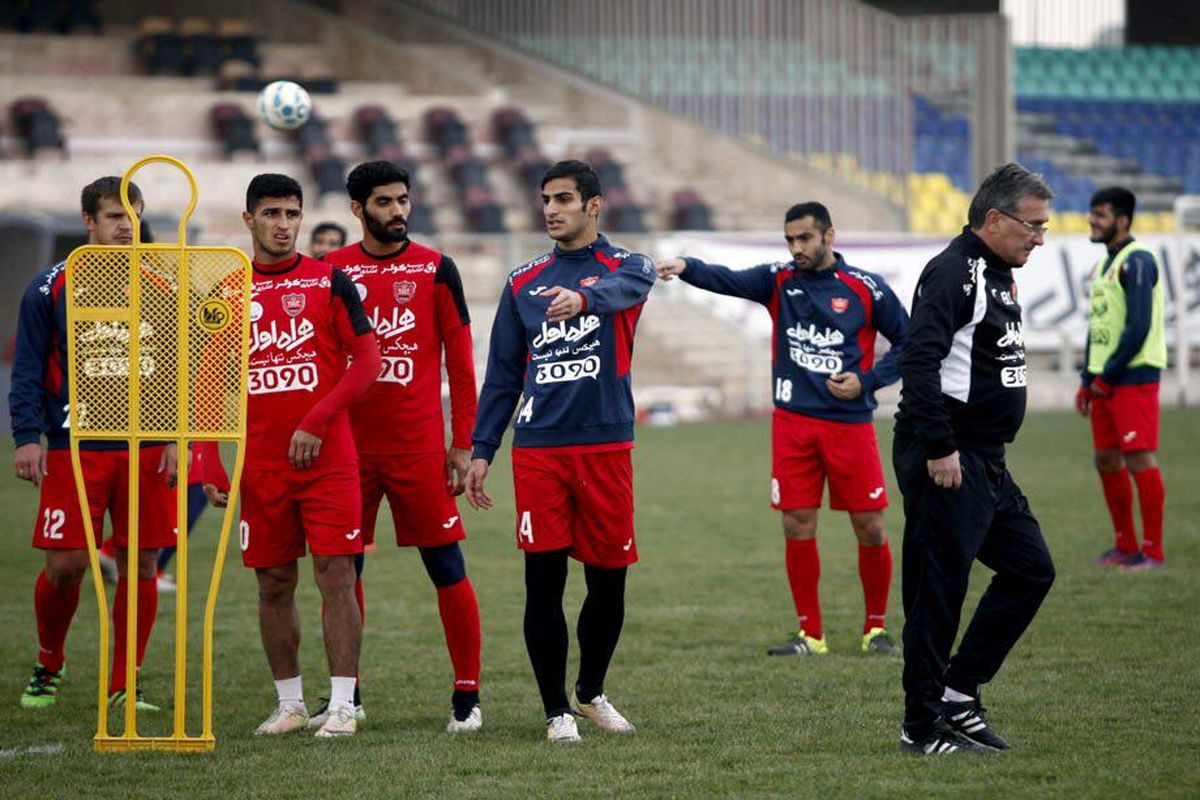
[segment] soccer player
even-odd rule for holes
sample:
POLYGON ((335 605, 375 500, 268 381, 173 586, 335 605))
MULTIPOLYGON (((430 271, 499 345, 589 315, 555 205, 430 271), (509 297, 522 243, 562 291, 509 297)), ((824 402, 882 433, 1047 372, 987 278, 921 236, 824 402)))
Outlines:
MULTIPOLYGON (((295 251, 302 214, 302 189, 292 177, 263 173, 249 183, 243 220, 252 237, 254 255, 246 458, 241 484, 240 540, 243 563, 256 571, 259 588, 259 615, 264 649, 274 677, 279 706, 257 729, 255 734, 281 734, 305 728, 309 722, 298 658, 300 626, 294 595, 298 579, 298 559, 311 549, 315 578, 324 603, 324 638, 331 678, 328 714, 316 737, 352 736, 358 729, 352 700, 357 671, 362 625, 354 594, 355 560, 362 552, 360 495, 356 453, 347 410, 374 382, 380 367, 378 347, 355 288, 342 271, 295 251)), ((227 483, 214 445, 204 443, 205 491, 217 507, 228 503, 227 483)))
POLYGON ((1098 190, 1091 199, 1089 218, 1091 241, 1105 245, 1107 253, 1095 266, 1091 275, 1089 330, 1081 384, 1074 402, 1081 416, 1090 416, 1095 450, 1094 458, 1115 533, 1115 545, 1096 560, 1097 565, 1116 565, 1125 572, 1155 569, 1164 565, 1163 536, 1164 483, 1156 459, 1159 425, 1159 380, 1167 361, 1162 273, 1153 253, 1134 239, 1130 231, 1135 209, 1135 195, 1120 186, 1098 190), (1138 489, 1144 541, 1139 552, 1132 511, 1131 472, 1138 489))
POLYGON ((827 654, 818 591, 820 565, 816 537, 818 512, 826 479, 829 483, 831 508, 847 510, 858 542, 858 563, 866 607, 861 642, 863 652, 894 653, 898 651, 884 624, 892 571, 892 559, 882 517, 888 499, 872 419, 875 390, 898 380, 897 357, 907 335, 908 314, 882 277, 848 265, 834 249, 835 231, 827 208, 818 202, 794 204, 785 214, 784 237, 792 256, 791 263, 765 264, 739 272, 693 259, 669 258, 656 264, 659 277, 666 281, 678 276, 688 283, 710 291, 753 300, 766 306, 774 324, 772 363, 774 384, 772 507, 782 511, 786 569, 798 618, 797 633, 787 643, 768 649, 768 655, 827 654), (876 364, 874 356, 876 333, 881 331, 892 346, 876 364))
POLYGON ((344 247, 347 239, 347 231, 338 224, 330 222, 323 222, 314 227, 311 233, 309 250, 312 257, 316 259, 324 260, 325 255, 332 251, 344 247))
POLYGON ((905 712, 901 738, 901 751, 917 755, 1004 750, 1010 746, 990 725, 980 701, 980 687, 991 680, 1036 614, 1056 575, 1039 523, 1005 464, 1005 445, 1014 440, 1025 415, 1027 376, 1021 314, 1013 274, 1044 241, 1052 192, 1039 176, 1012 162, 997 169, 982 182, 969 207, 967 228, 925 266, 914 293, 910 334, 900 359, 902 391, 893 444, 893 462, 906 516, 902 560, 902 590, 906 621, 903 632, 905 712), (973 561, 985 564, 994 573, 953 656, 973 561))
MULTIPOLYGON (((448 732, 477 731, 482 725, 479 690, 481 636, 478 606, 459 543, 466 535, 456 503, 470 459, 470 437, 476 413, 476 390, 470 321, 460 276, 452 258, 408 239, 410 174, 390 162, 378 161, 358 165, 347 178, 352 211, 362 224, 362 241, 327 254, 324 261, 343 270, 354 283, 379 342, 383 365, 377 381, 351 410, 362 491, 362 534, 365 547, 374 542, 375 523, 381 499, 388 497, 398 546, 416 546, 436 591, 446 641, 455 675, 448 732), (449 380, 451 411, 451 446, 447 452, 441 396, 442 352, 449 380)), ((361 557, 356 593, 362 605, 361 557)))
MULTIPOLYGON (((38 272, 21 300, 9 403, 15 444, 14 465, 17 477, 31 482, 41 490, 32 546, 45 551, 46 562, 36 581, 34 601, 39 643, 39 658, 20 703, 25 708, 53 706, 65 671, 65 641, 79 601, 80 584, 89 561, 86 536, 70 457, 68 423, 70 364, 67 349, 64 261, 38 272)), ((119 708, 126 700, 128 488, 129 454, 125 443, 91 440, 80 443, 80 457, 95 538, 101 539, 105 512, 110 515, 119 576, 113 604, 114 651, 110 689, 110 706, 119 708)), ((140 669, 157 612, 156 565, 160 547, 175 544, 176 506, 174 486, 176 457, 175 444, 145 444, 140 450, 136 662, 140 669)), ((131 245, 133 240, 132 224, 120 198, 120 177, 102 177, 84 187, 81 196, 82 215, 91 245, 131 245)), ((96 369, 106 369, 125 355, 120 331, 97 321, 83 334, 96 354, 96 369), (105 348, 105 340, 111 341, 111 355, 105 348)), ((158 707, 146 701, 139 681, 135 701, 140 711, 158 711, 158 707)), ((127 194, 139 215, 143 206, 140 190, 131 183, 127 194)), ((155 332, 142 329, 143 348, 153 347, 155 332)), ((146 286, 159 285, 148 276, 146 286)))
POLYGON ((595 170, 581 161, 560 161, 551 167, 540 184, 543 213, 555 249, 510 272, 493 324, 487 368, 473 440, 473 457, 466 479, 466 497, 475 509, 494 505, 483 487, 489 466, 517 405, 512 454, 518 547, 525 552, 525 640, 547 719, 547 738, 552 741, 579 741, 573 709, 607 731, 633 733, 634 727, 604 695, 604 680, 622 628, 627 567, 638 560, 633 523, 632 443, 634 418, 630 366, 636 322, 655 277, 649 258, 614 247, 597 229, 603 205, 602 188, 595 170), (562 605, 570 555, 583 563, 588 592, 577 622, 581 667, 569 702, 565 688, 568 636, 562 605))

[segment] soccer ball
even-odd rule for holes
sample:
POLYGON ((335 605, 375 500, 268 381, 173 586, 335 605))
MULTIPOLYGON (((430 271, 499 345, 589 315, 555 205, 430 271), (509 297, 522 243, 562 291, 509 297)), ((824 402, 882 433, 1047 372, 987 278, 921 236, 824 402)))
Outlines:
POLYGON ((312 108, 311 100, 306 90, 297 83, 289 81, 275 81, 264 88, 258 98, 258 112, 263 121, 276 130, 294 130, 304 125, 310 119, 312 108))

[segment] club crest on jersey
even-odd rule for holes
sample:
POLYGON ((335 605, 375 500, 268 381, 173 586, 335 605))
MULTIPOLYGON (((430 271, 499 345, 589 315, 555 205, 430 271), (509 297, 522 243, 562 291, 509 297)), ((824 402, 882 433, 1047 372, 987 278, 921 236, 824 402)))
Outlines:
POLYGON ((415 295, 417 288, 416 282, 412 281, 397 281, 393 283, 393 292, 394 298, 398 303, 405 304, 412 300, 415 295))
POLYGON ((291 317, 295 317, 302 313, 306 305, 306 295, 299 293, 281 295, 281 301, 282 307, 285 313, 291 317))
POLYGON ((831 298, 831 308, 835 313, 842 314, 849 308, 849 300, 846 298, 840 297, 831 298))
POLYGON ((585 288, 591 286, 597 282, 600 276, 589 276, 580 280, 579 284, 581 288, 585 288))

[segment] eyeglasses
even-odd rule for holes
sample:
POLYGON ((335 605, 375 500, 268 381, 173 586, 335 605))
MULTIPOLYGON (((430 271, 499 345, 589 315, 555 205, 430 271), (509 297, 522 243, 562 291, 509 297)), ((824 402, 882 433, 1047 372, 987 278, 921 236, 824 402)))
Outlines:
POLYGON ((1045 224, 1036 225, 1000 209, 994 209, 1003 215, 1019 223, 1033 236, 1042 236, 1048 231, 1049 226, 1045 224))

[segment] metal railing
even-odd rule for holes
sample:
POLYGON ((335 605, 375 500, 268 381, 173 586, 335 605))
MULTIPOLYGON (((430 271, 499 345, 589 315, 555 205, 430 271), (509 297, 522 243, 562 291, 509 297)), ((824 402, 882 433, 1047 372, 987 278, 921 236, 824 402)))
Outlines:
MULTIPOLYGON (((913 95, 956 99, 968 112, 972 125, 972 164, 977 179, 1012 153, 1010 62, 1007 21, 1000 15, 970 15, 899 17, 853 0, 668 0, 596 3, 573 0, 394 0, 398 6, 416 7, 589 77, 594 81, 727 133, 753 140, 782 155, 808 157, 809 163, 838 171, 890 175, 900 179, 912 166, 913 95)), ((885 181, 877 190, 895 196, 885 181)))

